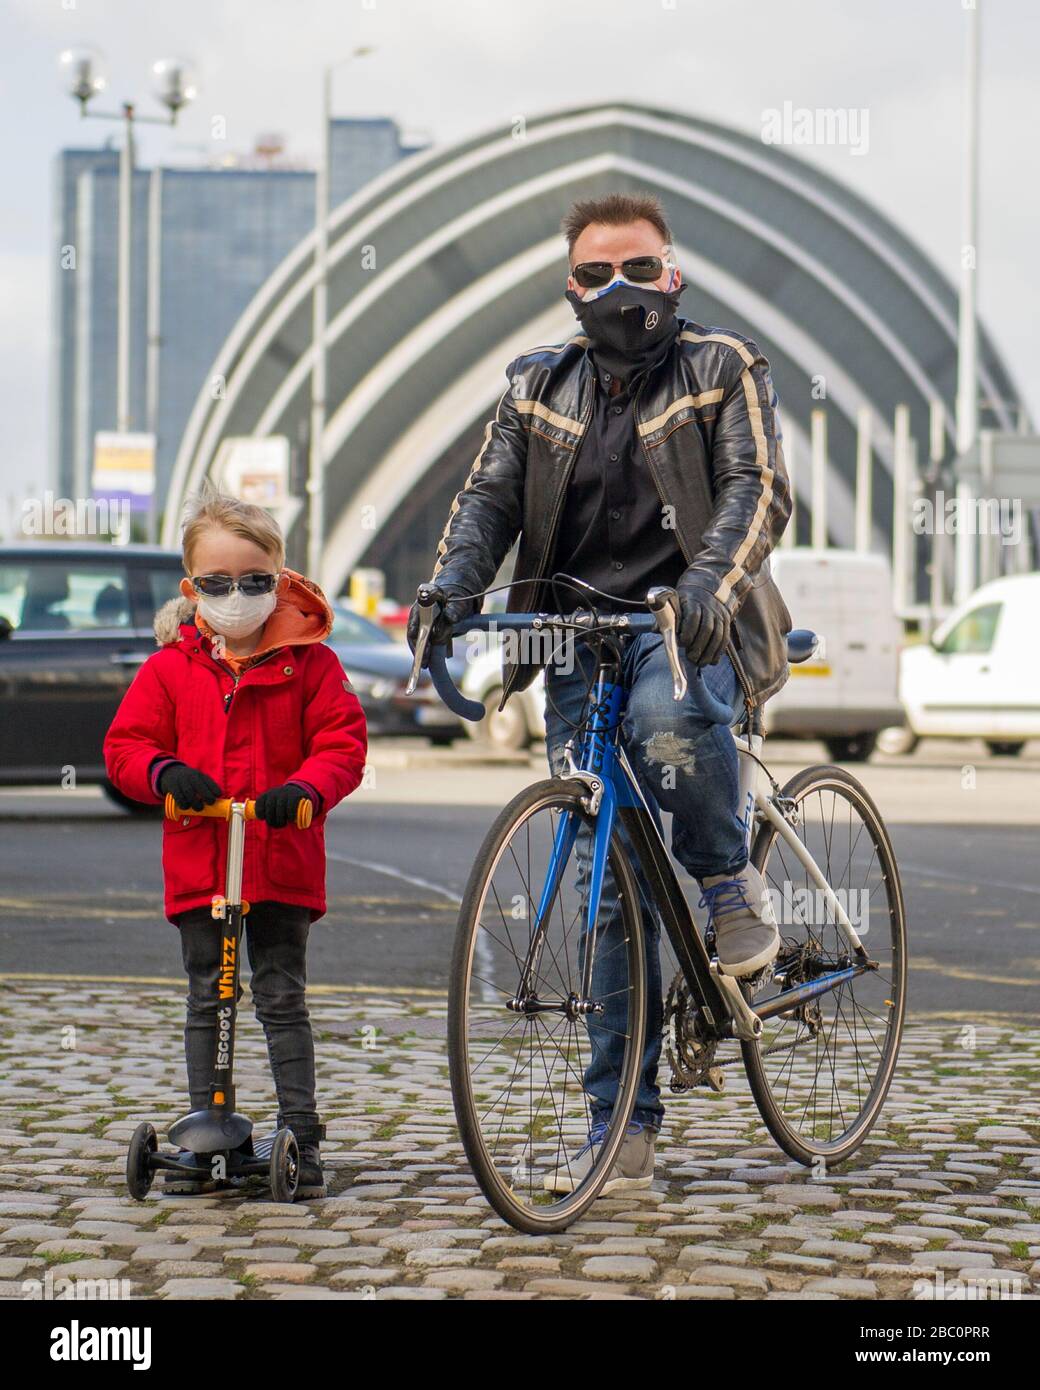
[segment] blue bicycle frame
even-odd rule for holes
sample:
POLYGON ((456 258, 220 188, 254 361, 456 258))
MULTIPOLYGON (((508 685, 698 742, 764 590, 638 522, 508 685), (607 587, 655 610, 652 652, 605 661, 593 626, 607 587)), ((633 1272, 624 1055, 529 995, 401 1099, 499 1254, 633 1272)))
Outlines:
MULTIPOLYGON (((649 905, 660 917, 685 980, 715 1036, 758 1037, 763 1020, 835 988, 874 966, 858 943, 855 962, 749 1006, 734 978, 715 973, 657 824, 636 784, 618 740, 628 693, 623 683, 615 679, 617 661, 601 660, 577 753, 564 776, 581 780, 588 786, 588 809, 595 819, 583 941, 592 942, 593 950, 584 952, 581 999, 573 1002, 580 1012, 592 1009, 591 981, 595 947, 595 931, 612 833, 618 823, 625 832, 651 893, 649 905)), ((551 909, 579 830, 580 815, 570 810, 557 826, 545 883, 539 899, 527 960, 522 971, 518 1000, 526 997, 544 938, 541 927, 551 909)), ((445 646, 437 645, 430 650, 430 671, 435 687, 448 706, 463 717, 473 720, 484 717, 483 705, 468 699, 455 687, 447 668, 445 646)), ((525 630, 554 621, 547 614, 476 615, 453 625, 454 635, 496 627, 502 630, 525 630)), ((706 718, 729 724, 732 712, 711 694, 697 671, 690 682, 690 693, 706 718)), ((626 614, 619 622, 632 633, 654 630, 657 622, 648 614, 626 614)), ((753 823, 749 809, 744 819, 749 846, 753 823)))
MULTIPOLYGON (((567 774, 586 782, 595 821, 584 940, 593 943, 593 950, 584 953, 582 989, 584 1002, 590 1001, 595 934, 610 843, 615 824, 622 825, 652 893, 652 908, 659 914, 687 983, 698 999, 708 1025, 721 1031, 733 1013, 718 983, 656 822, 643 798, 619 746, 620 728, 628 696, 626 685, 612 677, 617 667, 608 660, 601 663, 592 692, 592 703, 573 765, 567 774)), ((538 902, 528 957, 522 970, 518 998, 527 994, 545 934, 538 929, 552 906, 579 830, 579 814, 570 811, 557 826, 546 879, 538 902)), ((483 705, 468 699, 455 687, 447 668, 445 647, 438 645, 430 650, 430 672, 435 686, 447 705, 464 718, 478 719, 484 716, 483 705)), ((511 613, 473 616, 454 625, 455 636, 495 627, 502 631, 530 629, 546 615, 511 613)), ((691 694, 707 718, 729 723, 730 711, 708 691, 698 671, 691 682, 691 694)), ((632 633, 656 630, 655 620, 648 614, 626 614, 624 627, 632 633)))

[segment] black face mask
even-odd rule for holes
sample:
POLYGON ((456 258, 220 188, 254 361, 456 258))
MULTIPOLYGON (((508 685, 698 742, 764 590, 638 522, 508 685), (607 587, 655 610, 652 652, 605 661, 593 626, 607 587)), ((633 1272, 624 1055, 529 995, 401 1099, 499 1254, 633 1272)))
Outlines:
POLYGON ((684 282, 672 291, 621 283, 607 293, 587 302, 570 289, 565 293, 589 339, 598 363, 623 381, 656 362, 670 347, 677 331, 676 316, 679 299, 686 286, 684 282))

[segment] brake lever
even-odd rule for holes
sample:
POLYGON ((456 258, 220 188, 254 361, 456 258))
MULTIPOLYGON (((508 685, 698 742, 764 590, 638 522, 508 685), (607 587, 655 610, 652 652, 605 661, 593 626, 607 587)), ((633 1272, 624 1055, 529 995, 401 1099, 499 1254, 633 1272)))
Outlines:
POLYGON ((419 586, 417 593, 417 602, 420 612, 420 623, 414 653, 412 669, 405 688, 406 695, 412 695, 417 687, 422 669, 426 650, 441 601, 439 589, 435 585, 425 584, 419 586))
POLYGON ((673 678, 673 696, 675 700, 683 699, 687 693, 688 683, 684 665, 680 657, 678 641, 678 626, 681 614, 679 596, 675 589, 664 586, 655 586, 647 592, 647 604, 654 617, 657 630, 661 633, 673 678))

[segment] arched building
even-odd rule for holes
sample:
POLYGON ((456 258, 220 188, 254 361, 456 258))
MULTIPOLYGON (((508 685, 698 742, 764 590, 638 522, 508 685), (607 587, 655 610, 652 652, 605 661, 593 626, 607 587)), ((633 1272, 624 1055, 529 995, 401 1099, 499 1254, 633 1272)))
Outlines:
MULTIPOLYGON (((834 179, 776 146, 679 112, 625 102, 560 110, 405 159, 333 210, 329 235, 326 531, 319 583, 335 594, 360 563, 385 568, 389 591, 404 599, 428 570, 452 498, 466 477, 512 357, 528 347, 569 337, 576 323, 563 295, 568 262, 559 222, 571 199, 621 189, 650 189, 665 202, 687 288, 679 312, 702 323, 729 326, 756 339, 770 360, 799 495, 800 539, 805 540, 809 412, 821 403, 812 383, 825 384, 829 434, 828 525, 834 544, 852 543, 856 416, 861 405, 873 412, 873 526, 876 545, 887 545, 891 530, 892 419, 897 404, 910 405, 912 435, 927 442, 929 398, 941 398, 953 441, 958 297, 946 277, 887 217, 834 179)), ((225 344, 200 393, 179 450, 165 516, 164 540, 175 545, 182 497, 213 468, 222 439, 247 435, 286 435, 303 462, 308 450, 315 237, 301 242, 261 288, 225 344)), ((979 347, 983 423, 1007 430, 1016 426, 1019 393, 984 332, 979 347)), ((305 508, 291 525, 290 554, 303 555, 305 508)))

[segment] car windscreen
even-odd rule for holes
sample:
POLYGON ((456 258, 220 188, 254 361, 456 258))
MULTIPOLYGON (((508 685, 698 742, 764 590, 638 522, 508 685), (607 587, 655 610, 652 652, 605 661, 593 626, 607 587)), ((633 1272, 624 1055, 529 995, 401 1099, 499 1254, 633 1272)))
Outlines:
POLYGON ((340 604, 333 604, 334 624, 328 641, 334 644, 357 644, 394 643, 394 638, 374 623, 340 604))
POLYGON ((61 632, 78 633, 117 628, 129 628, 131 624, 129 584, 126 566, 106 560, 96 562, 71 559, 43 558, 0 562, 0 616, 5 617, 17 633, 61 632))

